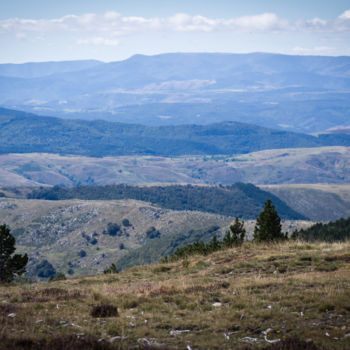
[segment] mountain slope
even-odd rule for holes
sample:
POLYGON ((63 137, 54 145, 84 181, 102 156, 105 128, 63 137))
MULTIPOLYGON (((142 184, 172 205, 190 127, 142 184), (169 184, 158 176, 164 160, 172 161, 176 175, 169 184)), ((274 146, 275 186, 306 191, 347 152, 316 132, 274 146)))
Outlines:
POLYGON ((314 221, 325 221, 336 220, 342 218, 346 218, 350 216, 350 189, 349 185, 336 185, 318 184, 314 185, 310 184, 303 184, 299 185, 275 185, 261 186, 261 188, 274 194, 286 203, 292 208, 308 217, 314 221))

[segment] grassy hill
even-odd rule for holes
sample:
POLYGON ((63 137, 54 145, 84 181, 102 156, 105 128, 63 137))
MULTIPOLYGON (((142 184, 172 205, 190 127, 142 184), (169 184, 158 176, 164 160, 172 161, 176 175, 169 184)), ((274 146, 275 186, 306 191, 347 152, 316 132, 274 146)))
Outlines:
POLYGON ((131 184, 163 183, 222 184, 231 184, 235 182, 249 182, 255 184, 296 184, 329 183, 339 184, 350 182, 350 147, 333 146, 333 147, 282 149, 268 150, 238 155, 213 155, 169 157, 149 156, 126 156, 97 158, 93 157, 38 153, 12 154, 0 154, 0 185, 5 186, 30 186, 53 185, 75 186, 80 185, 101 185, 122 183, 131 184))
POLYGON ((272 193, 277 196, 295 210, 305 215, 314 221, 325 221, 336 220, 340 218, 346 218, 350 216, 350 186, 345 184, 341 185, 337 184, 287 184, 283 185, 269 185, 261 186, 261 188, 272 193))
POLYGON ((23 349, 24 344, 30 344, 37 349, 62 349, 64 344, 66 348, 99 349, 182 349, 186 348, 225 349, 319 349, 338 350, 350 348, 350 342, 348 321, 350 316, 350 274, 349 243, 336 244, 288 242, 274 245, 257 245, 246 242, 241 248, 225 250, 206 256, 190 256, 185 264, 182 260, 173 263, 135 267, 117 274, 95 276, 48 283, 0 286, 1 303, 0 308, 1 340, 3 349, 23 349), (287 341, 295 346, 286 347, 287 341))
POLYGON ((219 227, 219 233, 227 227, 233 218, 218 215, 191 211, 177 211, 163 209, 144 202, 131 200, 115 201, 88 201, 76 200, 54 201, 31 200, 0 198, 0 222, 9 225, 16 238, 18 250, 28 252, 30 259, 29 272, 31 277, 36 278, 38 274, 37 266, 44 260, 48 260, 58 272, 76 275, 83 275, 100 272, 118 259, 132 250, 140 247, 150 241, 145 232, 152 227, 159 231, 160 237, 187 232, 193 229, 205 231, 210 227, 215 226, 219 227), (110 224, 118 225, 119 229, 110 230, 110 224), (129 222, 124 224, 125 218, 129 222), (81 254, 82 249, 86 254, 81 254))
POLYGON ((133 124, 114 123, 103 121, 66 120, 52 117, 43 117, 9 110, 0 109, 0 154, 13 153, 26 153, 39 152, 80 155, 97 157, 123 155, 155 155, 170 156, 194 154, 208 155, 245 153, 267 149, 330 146, 350 146, 350 134, 323 134, 316 136, 276 130, 238 122, 225 122, 207 125, 185 125, 152 127, 133 124))

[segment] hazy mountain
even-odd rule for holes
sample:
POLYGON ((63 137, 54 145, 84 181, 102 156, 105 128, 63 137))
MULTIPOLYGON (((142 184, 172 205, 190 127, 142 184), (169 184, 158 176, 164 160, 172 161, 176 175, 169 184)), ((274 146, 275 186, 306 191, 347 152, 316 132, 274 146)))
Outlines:
POLYGON ((77 71, 95 67, 100 64, 102 64, 102 62, 94 60, 81 60, 79 61, 68 61, 46 62, 32 62, 20 64, 0 64, 0 76, 4 77, 29 78, 34 78, 48 76, 53 74, 57 74, 77 71))
POLYGON ((122 122, 134 122, 151 125, 194 123, 206 124, 225 120, 246 121, 269 127, 285 128, 306 132, 320 131, 347 124, 350 108, 350 57, 294 56, 261 53, 243 54, 174 53, 151 56, 136 55, 124 61, 108 63, 85 61, 69 68, 63 69, 68 63, 62 64, 61 70, 54 66, 44 67, 50 63, 43 63, 42 71, 50 71, 50 75, 42 74, 39 62, 32 73, 25 73, 26 67, 0 66, 0 105, 45 114, 87 119, 103 119, 122 122))
POLYGON ((192 154, 236 154, 268 149, 308 147, 314 147, 328 145, 337 145, 350 146, 350 135, 336 134, 325 134, 314 136, 270 129, 244 123, 232 122, 225 122, 208 125, 187 125, 152 127, 133 124, 114 123, 103 121, 66 120, 52 117, 44 117, 8 110, 0 109, 0 153, 26 153, 39 152, 83 155, 99 157, 113 155, 160 155, 167 156, 192 154))

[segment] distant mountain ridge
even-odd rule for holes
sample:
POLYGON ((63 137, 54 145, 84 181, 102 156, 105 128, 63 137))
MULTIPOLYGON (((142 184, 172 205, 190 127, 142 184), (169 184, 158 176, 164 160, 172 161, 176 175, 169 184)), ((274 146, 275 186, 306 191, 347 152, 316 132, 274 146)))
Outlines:
POLYGON ((102 62, 95 60, 78 60, 76 61, 38 62, 33 62, 17 64, 0 64, 0 77, 4 77, 25 78, 25 79, 43 77, 49 76, 55 74, 59 74, 77 71, 85 69, 89 69, 95 67, 100 64, 104 64, 102 62))
POLYGON ((350 101, 350 57, 296 56, 262 53, 239 54, 201 53, 171 53, 152 56, 136 55, 122 61, 106 63, 95 61, 44 63, 21 65, 0 65, 0 105, 10 108, 21 109, 46 115, 86 119, 103 119, 122 122, 135 122, 150 125, 167 125, 196 123, 207 124, 226 120, 245 121, 263 126, 305 132, 317 132, 341 125, 345 125, 349 119, 350 101))
POLYGON ((83 155, 98 157, 113 155, 161 155, 165 156, 193 154, 237 154, 267 149, 330 146, 338 145, 345 146, 350 146, 350 135, 336 134, 322 134, 318 136, 314 136, 270 129, 244 123, 234 122, 225 122, 208 125, 187 125, 154 127, 132 124, 114 123, 103 121, 66 120, 57 118, 39 116, 22 112, 0 109, 0 153, 25 153, 38 152, 83 155))

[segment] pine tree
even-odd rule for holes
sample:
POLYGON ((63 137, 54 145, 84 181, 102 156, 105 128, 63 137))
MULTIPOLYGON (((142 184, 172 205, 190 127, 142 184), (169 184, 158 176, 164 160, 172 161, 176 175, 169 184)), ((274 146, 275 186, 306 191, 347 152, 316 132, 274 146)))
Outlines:
POLYGON ((244 228, 244 221, 240 221, 238 217, 236 217, 234 222, 230 227, 230 231, 227 231, 225 235, 223 240, 224 246, 229 247, 237 246, 242 244, 244 241, 246 231, 244 228))
POLYGON ((27 254, 23 255, 16 254, 12 256, 16 249, 15 246, 15 238, 11 235, 10 230, 5 224, 0 225, 0 282, 10 282, 14 279, 15 275, 22 275, 25 271, 25 267, 28 261, 28 257, 27 254))
POLYGON ((282 240, 287 237, 282 233, 281 228, 281 220, 277 212, 270 199, 268 199, 265 203, 263 211, 260 212, 259 216, 256 221, 256 224, 254 230, 254 241, 259 242, 267 241, 268 242, 282 240))

